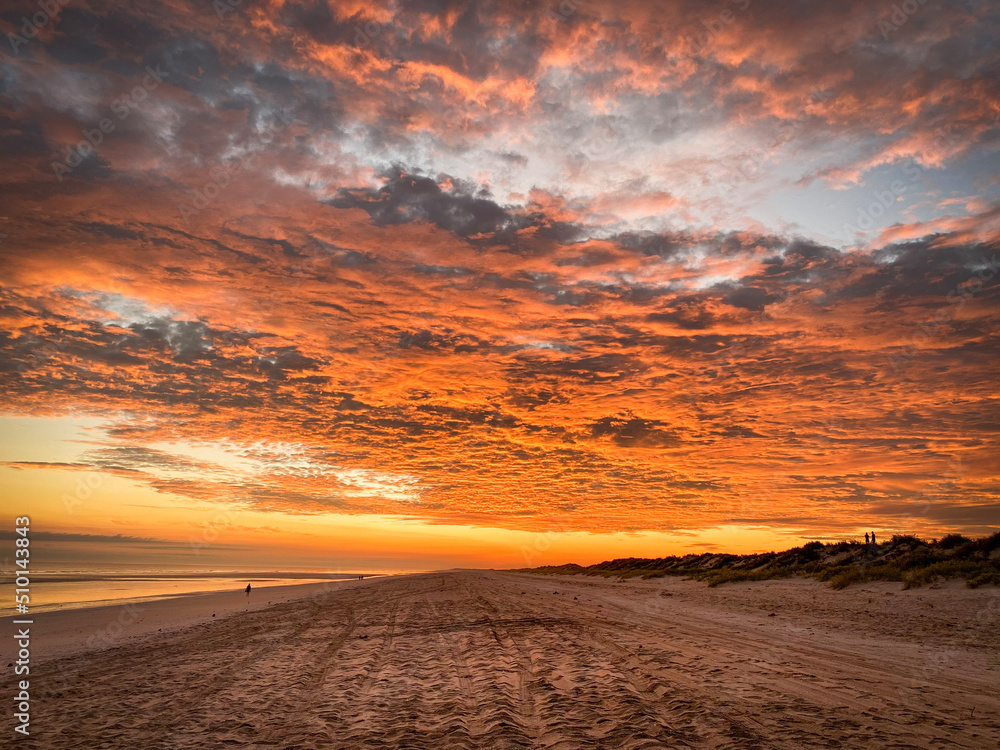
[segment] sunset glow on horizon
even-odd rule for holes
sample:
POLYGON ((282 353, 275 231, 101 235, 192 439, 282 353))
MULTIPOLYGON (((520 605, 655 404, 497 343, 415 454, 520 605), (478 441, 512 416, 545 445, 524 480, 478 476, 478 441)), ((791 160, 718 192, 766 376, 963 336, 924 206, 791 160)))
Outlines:
POLYGON ((892 3, 802 3, 564 0, 560 2, 218 2, 138 10, 129 3, 71 2, 53 19, 35 25, 30 1, 0 15, 7 44, 0 62, 3 209, 0 218, 0 379, 0 475, 6 489, 5 518, 30 513, 39 554, 53 567, 127 565, 331 571, 509 567, 713 551, 754 552, 865 534, 984 535, 1000 529, 998 373, 1000 369, 1000 52, 994 35, 1000 8, 988 2, 928 2, 898 16, 892 3))

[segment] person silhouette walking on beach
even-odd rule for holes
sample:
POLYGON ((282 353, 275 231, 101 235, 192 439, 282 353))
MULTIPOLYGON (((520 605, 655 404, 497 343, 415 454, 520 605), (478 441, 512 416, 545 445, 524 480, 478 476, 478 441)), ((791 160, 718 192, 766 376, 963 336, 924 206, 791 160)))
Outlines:
POLYGON ((248 609, 251 591, 251 584, 248 583, 248 584, 245 589, 246 596, 247 600, 247 609, 248 609))

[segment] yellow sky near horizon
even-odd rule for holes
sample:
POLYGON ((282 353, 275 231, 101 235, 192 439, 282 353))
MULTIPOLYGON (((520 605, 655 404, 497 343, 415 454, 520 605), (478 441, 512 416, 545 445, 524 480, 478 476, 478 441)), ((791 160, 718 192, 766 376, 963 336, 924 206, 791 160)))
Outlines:
MULTIPOLYGON (((617 557, 654 557, 710 551, 753 552, 796 546, 806 539, 791 529, 730 525, 691 529, 605 533, 562 530, 560 518, 549 519, 546 531, 536 532, 479 525, 435 524, 415 516, 398 515, 265 511, 238 503, 181 496, 150 486, 149 479, 111 466, 100 470, 80 459, 87 450, 106 441, 106 420, 80 416, 51 418, 2 418, 0 427, 0 482, 6 488, 4 516, 30 515, 33 533, 43 532, 33 564, 37 567, 95 567, 117 564, 138 566, 308 570, 349 572, 360 569, 398 571, 469 567, 522 567, 573 562, 585 565, 617 557)), ((230 456, 217 448, 173 446, 179 451, 222 462, 230 456)))

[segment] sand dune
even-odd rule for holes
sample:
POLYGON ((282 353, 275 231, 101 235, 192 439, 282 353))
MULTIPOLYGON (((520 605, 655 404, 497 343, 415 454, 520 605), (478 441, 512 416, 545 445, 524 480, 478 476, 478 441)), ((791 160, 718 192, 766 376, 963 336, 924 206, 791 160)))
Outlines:
POLYGON ((882 583, 835 593, 811 581, 773 581, 713 589, 678 579, 622 583, 603 580, 471 571, 398 577, 329 589, 320 595, 146 636, 116 649, 84 651, 44 662, 33 671, 35 747, 46 748, 212 749, 217 748, 563 748, 996 748, 1000 742, 999 670, 996 647, 998 591, 949 588, 906 592, 882 583))

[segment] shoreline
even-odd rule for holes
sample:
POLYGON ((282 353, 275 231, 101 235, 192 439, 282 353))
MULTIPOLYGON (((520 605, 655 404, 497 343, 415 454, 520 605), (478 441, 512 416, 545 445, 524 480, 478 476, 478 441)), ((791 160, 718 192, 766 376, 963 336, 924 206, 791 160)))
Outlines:
POLYGON ((374 572, 345 573, 266 571, 223 571, 219 572, 209 571, 147 571, 93 572, 34 571, 33 576, 36 580, 48 583, 73 583, 130 580, 151 580, 188 579, 192 580, 217 578, 222 579, 244 579, 250 581, 258 579, 278 579, 293 580, 298 579, 321 580, 349 580, 360 576, 392 575, 396 573, 374 572))
MULTIPOLYGON (((47 611, 25 615, 12 614, 0 617, 4 633, 14 632, 14 620, 30 619, 33 643, 32 664, 41 664, 47 661, 89 651, 128 645, 154 633, 174 631, 248 612, 258 612, 278 604, 310 597, 315 597, 392 577, 375 575, 363 579, 333 579, 324 582, 254 587, 249 608, 243 590, 183 593, 47 611)), ((15 650, 13 638, 0 639, 0 665, 12 662, 15 650)))
MULTIPOLYGON (((340 583, 358 579, 359 574, 333 577, 315 576, 288 577, 262 574, 245 574, 241 576, 174 576, 168 575, 153 577, 129 576, 103 578, 99 577, 70 580, 53 580, 36 575, 32 576, 33 594, 29 610, 32 614, 39 615, 62 611, 90 609, 97 607, 144 603, 183 596, 230 592, 241 589, 248 582, 256 589, 323 583, 340 583)), ((15 615, 11 586, 10 606, 0 607, 0 619, 15 615)), ((0 589, 0 595, 4 594, 9 584, 4 584, 0 589)), ((385 574, 363 574, 366 579, 385 574)))

